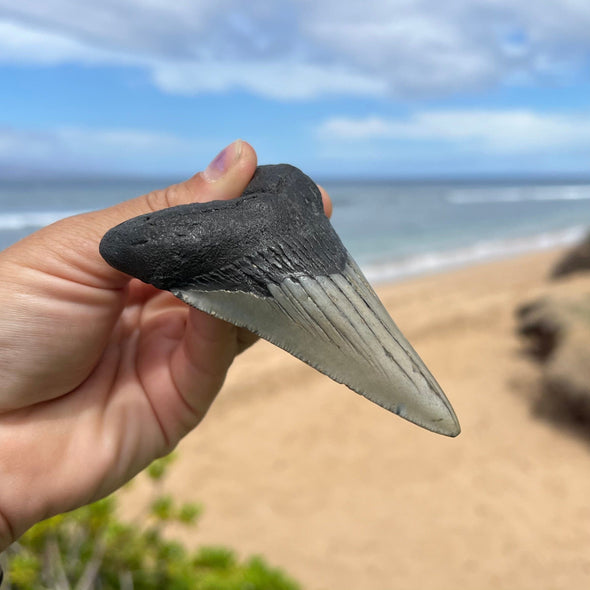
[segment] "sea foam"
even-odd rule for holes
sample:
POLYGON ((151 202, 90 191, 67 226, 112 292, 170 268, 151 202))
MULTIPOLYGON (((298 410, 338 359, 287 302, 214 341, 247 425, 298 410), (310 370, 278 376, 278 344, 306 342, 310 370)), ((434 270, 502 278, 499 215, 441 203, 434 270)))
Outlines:
POLYGON ((495 203, 515 203, 531 201, 543 202, 558 201, 573 201, 590 200, 590 185, 584 184, 568 184, 566 185, 530 185, 503 187, 500 189, 495 186, 487 186, 456 188, 450 190, 447 196, 447 201, 452 204, 461 205, 495 203))
POLYGON ((361 264, 363 271, 370 282, 375 283, 381 283, 394 281, 413 276, 431 273, 491 260, 506 258, 520 254, 574 244, 584 237, 587 228, 581 226, 577 226, 558 231, 542 233, 527 237, 501 240, 480 241, 468 247, 445 251, 427 253, 371 264, 361 264))

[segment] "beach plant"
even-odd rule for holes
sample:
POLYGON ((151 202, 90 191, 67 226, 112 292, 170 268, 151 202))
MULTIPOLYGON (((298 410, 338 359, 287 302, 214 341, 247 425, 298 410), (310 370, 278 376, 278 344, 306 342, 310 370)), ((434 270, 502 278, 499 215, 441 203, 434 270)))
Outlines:
POLYGON ((194 529, 202 512, 201 505, 189 503, 180 504, 171 496, 163 493, 163 482, 175 455, 170 455, 153 463, 145 470, 154 494, 141 517, 130 522, 118 515, 118 493, 67 514, 62 514, 37 524, 0 557, 5 574, 1 590, 299 590, 299 585, 279 569, 270 567, 261 556, 240 560, 231 549, 221 546, 203 546, 194 551, 189 550, 171 534, 170 525, 177 524, 194 529))

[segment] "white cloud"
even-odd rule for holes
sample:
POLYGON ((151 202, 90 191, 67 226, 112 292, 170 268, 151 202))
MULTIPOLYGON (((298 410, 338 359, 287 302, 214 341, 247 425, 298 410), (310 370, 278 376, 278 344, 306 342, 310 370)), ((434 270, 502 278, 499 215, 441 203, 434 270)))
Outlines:
POLYGON ((0 21, 0 62, 16 64, 36 64, 49 65, 73 61, 85 63, 92 62, 98 63, 106 61, 106 53, 91 49, 84 44, 74 39, 55 32, 48 32, 5 21, 0 21))
POLYGON ((441 143, 466 150, 504 154, 547 152, 548 150, 590 148, 590 115, 567 115, 539 113, 526 110, 451 110, 447 111, 433 111, 417 113, 406 118, 390 119, 375 116, 363 118, 336 117, 325 121, 318 130, 319 137, 326 141, 339 141, 387 140, 392 141, 441 143))
POLYGON ((290 63, 275 61, 230 63, 209 61, 201 63, 179 64, 160 64, 154 68, 154 78, 157 85, 163 90, 171 93, 188 94, 196 94, 200 92, 217 92, 235 89, 245 90, 279 100, 294 99, 307 99, 320 95, 377 96, 386 94, 386 85, 381 81, 338 66, 323 68, 312 64, 290 63))
POLYGON ((586 0, 477 0, 373 0, 369 5, 363 0, 251 0, 245 3, 240 0, 103 0, 99 2, 87 0, 0 0, 0 62, 58 63, 71 62, 134 65, 148 70, 154 82, 166 91, 189 94, 237 87, 272 98, 308 98, 329 94, 406 95, 438 95, 455 91, 479 89, 508 82, 584 72, 590 53, 590 2, 586 0))

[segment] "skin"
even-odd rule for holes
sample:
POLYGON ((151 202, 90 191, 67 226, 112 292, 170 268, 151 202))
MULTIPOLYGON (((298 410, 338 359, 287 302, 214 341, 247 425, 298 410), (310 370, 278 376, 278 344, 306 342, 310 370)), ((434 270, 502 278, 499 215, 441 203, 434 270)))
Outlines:
MULTIPOLYGON (((171 451, 184 436, 199 424, 221 387, 233 358, 256 340, 252 334, 189 307, 173 297, 109 267, 99 255, 98 245, 106 230, 134 216, 175 205, 239 197, 256 168, 256 152, 247 143, 238 141, 227 147, 206 170, 184 182, 99 211, 67 218, 37 232, 0 253, 0 384, 0 552, 38 521, 99 499, 116 490, 155 459, 171 451)), ((331 214, 330 200, 322 189, 326 213, 331 214)))

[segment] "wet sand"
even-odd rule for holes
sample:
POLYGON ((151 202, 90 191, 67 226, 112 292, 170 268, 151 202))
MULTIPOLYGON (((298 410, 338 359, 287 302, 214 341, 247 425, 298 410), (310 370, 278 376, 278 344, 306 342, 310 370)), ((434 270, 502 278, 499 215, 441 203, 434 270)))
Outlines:
MULTIPOLYGON (((389 311, 444 388, 456 411, 464 432, 454 440, 427 432, 385 411, 263 341, 237 360, 220 397, 200 427, 179 445, 179 458, 170 473, 167 489, 183 500, 202 502, 206 508, 196 533, 181 533, 189 544, 223 544, 234 548, 242 556, 261 554, 272 564, 283 568, 309 590, 455 589, 460 588, 527 590, 584 588, 590 584, 590 447, 587 440, 535 416, 532 410, 538 378, 537 368, 525 357, 514 331, 514 307, 544 291, 547 273, 559 253, 545 252, 415 279, 377 289, 389 311)), ((131 493, 140 498, 142 486, 131 493)))

